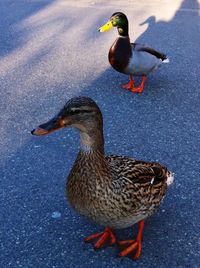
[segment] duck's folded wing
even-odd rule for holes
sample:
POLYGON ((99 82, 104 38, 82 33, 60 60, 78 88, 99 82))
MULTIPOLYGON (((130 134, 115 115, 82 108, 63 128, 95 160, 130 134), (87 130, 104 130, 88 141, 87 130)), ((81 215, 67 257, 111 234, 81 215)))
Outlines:
POLYGON ((155 185, 161 183, 166 183, 167 181, 168 173, 167 169, 163 166, 157 163, 149 163, 141 161, 135 161, 133 166, 132 167, 129 171, 127 175, 127 176, 134 184, 138 183, 140 184, 144 184, 148 183, 152 185, 155 185))
POLYGON ((129 180, 129 182, 135 184, 137 183, 142 184, 146 184, 146 183, 154 185, 167 182, 167 179, 169 175, 169 172, 166 167, 163 166, 158 163, 154 162, 148 162, 135 160, 131 158, 120 156, 116 156, 112 155, 114 156, 107 156, 106 159, 109 164, 115 172, 115 174, 117 174, 118 179, 122 178, 126 180, 129 180))
POLYGON ((157 58, 163 60, 161 61, 167 60, 167 56, 164 54, 154 49, 138 43, 131 43, 133 49, 137 50, 139 52, 146 52, 156 57, 157 58))

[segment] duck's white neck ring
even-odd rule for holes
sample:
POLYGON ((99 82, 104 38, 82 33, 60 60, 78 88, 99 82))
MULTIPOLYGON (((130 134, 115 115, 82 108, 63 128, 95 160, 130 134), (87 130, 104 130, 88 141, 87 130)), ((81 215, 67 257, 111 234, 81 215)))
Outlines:
POLYGON ((118 35, 119 38, 126 39, 130 37, 128 36, 126 36, 118 35))

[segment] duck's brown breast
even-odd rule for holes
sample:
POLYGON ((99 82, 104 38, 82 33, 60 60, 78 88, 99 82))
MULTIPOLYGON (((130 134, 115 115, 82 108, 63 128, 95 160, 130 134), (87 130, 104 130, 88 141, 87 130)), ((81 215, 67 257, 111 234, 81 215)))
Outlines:
POLYGON ((109 200, 109 190, 110 186, 109 181, 111 180, 107 165, 105 161, 99 155, 97 156, 93 154, 89 154, 82 157, 79 155, 68 177, 66 185, 66 191, 67 197, 70 203, 75 210, 80 214, 98 223, 99 223, 98 217, 108 218, 111 211, 111 206, 109 200))
POLYGON ((119 72, 120 72, 124 73, 127 66, 132 55, 132 50, 130 42, 129 37, 118 37, 115 41, 111 47, 109 51, 109 56, 108 54, 109 61, 112 67, 119 72))

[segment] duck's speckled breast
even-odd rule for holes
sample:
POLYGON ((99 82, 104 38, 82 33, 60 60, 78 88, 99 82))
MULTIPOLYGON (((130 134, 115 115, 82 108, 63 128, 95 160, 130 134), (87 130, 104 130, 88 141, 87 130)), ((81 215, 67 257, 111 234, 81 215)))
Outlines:
POLYGON ((100 155, 92 154, 88 153, 83 155, 80 153, 68 177, 66 185, 66 191, 68 199, 73 208, 80 214, 98 223, 99 223, 98 217, 103 217, 107 218, 110 210, 109 200, 108 195, 110 198, 109 189, 109 185, 108 181, 110 180, 109 173, 105 161, 101 159, 100 155))
POLYGON ((117 192, 112 189, 113 185, 109 187, 109 184, 100 184, 92 175, 86 183, 86 178, 80 174, 76 173, 76 175, 72 177, 70 176, 67 183, 66 191, 68 199, 70 203, 76 212, 94 222, 100 225, 105 226, 116 229, 126 228, 131 226, 140 220, 144 219, 154 212, 156 208, 154 204, 151 209, 144 205, 138 209, 136 200, 133 195, 132 198, 127 199, 126 195, 130 196, 129 191, 123 192, 119 185, 117 192))

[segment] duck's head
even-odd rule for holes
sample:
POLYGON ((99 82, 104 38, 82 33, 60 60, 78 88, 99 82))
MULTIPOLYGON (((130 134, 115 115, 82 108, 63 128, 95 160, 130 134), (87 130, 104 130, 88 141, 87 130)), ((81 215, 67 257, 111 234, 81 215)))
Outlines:
POLYGON ((77 128, 81 131, 86 131, 93 127, 93 126, 98 124, 102 124, 102 115, 100 110, 96 103, 90 98, 86 97, 77 97, 70 99, 60 111, 57 115, 47 122, 43 124, 39 125, 39 127, 35 129, 30 132, 34 135, 38 135, 39 136, 48 134, 65 127, 73 127, 77 128))
POLYGON ((100 32, 104 32, 109 30, 113 27, 117 27, 119 35, 122 36, 128 36, 128 20, 125 14, 121 12, 117 12, 113 14, 112 15, 109 21, 101 27, 99 29, 100 32))
POLYGON ((91 98, 85 97, 75 97, 70 99, 60 111, 57 115, 47 122, 38 126, 37 128, 31 131, 32 134, 39 136, 46 135, 62 128, 67 127, 73 127, 79 129, 81 133, 81 138, 82 144, 89 146, 95 147, 95 143, 96 144, 100 143, 100 146, 103 146, 103 121, 101 112, 98 106, 91 98))

